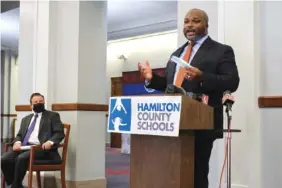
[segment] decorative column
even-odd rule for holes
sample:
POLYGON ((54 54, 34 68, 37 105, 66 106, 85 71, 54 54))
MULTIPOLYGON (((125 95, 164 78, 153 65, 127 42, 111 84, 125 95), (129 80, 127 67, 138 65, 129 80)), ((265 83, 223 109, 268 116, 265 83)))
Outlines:
MULTIPOLYGON (((105 170, 105 132, 106 122, 105 115, 108 108, 108 104, 106 74, 106 55, 107 33, 106 23, 107 2, 101 1, 71 1, 67 2, 63 1, 42 1, 26 2, 21 2, 20 23, 19 72, 19 104, 16 108, 21 118, 31 111, 28 105, 29 96, 33 92, 40 92, 45 96, 47 109, 51 110, 58 111, 63 122, 71 125, 70 137, 67 158, 67 166, 66 173, 67 187, 106 187, 105 170), (21 110, 29 110, 22 113, 21 110)), ((57 181, 57 187, 60 187, 60 173, 55 173, 57 181)), ((46 176, 44 185, 49 188, 50 182, 46 176)), ((50 187, 56 187, 53 183, 50 187)))

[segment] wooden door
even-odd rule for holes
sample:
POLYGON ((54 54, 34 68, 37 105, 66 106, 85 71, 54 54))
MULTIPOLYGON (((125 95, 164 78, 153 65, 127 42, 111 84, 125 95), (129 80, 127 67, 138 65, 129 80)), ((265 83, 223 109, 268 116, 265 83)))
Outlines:
MULTIPOLYGON (((122 77, 112 77, 111 80, 111 96, 122 96, 122 77)), ((115 148, 121 148, 121 134, 119 133, 111 133, 111 142, 110 147, 115 148)))

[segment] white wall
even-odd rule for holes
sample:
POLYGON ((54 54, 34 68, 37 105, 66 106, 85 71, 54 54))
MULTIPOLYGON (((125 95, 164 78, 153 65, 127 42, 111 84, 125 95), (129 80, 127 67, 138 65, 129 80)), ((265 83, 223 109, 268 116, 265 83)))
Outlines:
POLYGON ((10 113, 14 114, 16 113, 15 108, 16 103, 17 105, 18 93, 18 58, 15 56, 13 56, 11 60, 11 83, 10 81, 11 86, 10 91, 11 89, 10 108, 10 113))
MULTIPOLYGON (((9 82, 10 76, 9 72, 10 70, 11 52, 8 50, 4 52, 4 86, 4 90, 2 93, 4 96, 4 100, 2 105, 4 106, 2 114, 10 114, 9 103, 10 86, 9 82)), ((10 134, 10 117, 3 117, 3 133, 2 133, 4 138, 8 138, 10 134)))
MULTIPOLYGON (((13 54, 10 50, 5 50, 4 55, 4 62, 1 62, 5 64, 4 83, 4 91, 1 92, 1 94, 4 94, 4 103, 1 105, 4 105, 4 111, 0 113, 7 114, 15 114, 15 105, 17 101, 18 89, 17 77, 18 73, 17 66, 17 56, 13 54)), ((14 117, 9 117, 5 116, 4 118, 3 116, 3 137, 6 138, 10 138, 14 135, 11 128, 11 124, 14 117)))
POLYGON ((259 95, 259 91, 258 87, 259 83, 259 64, 256 63, 256 57, 258 52, 256 50, 256 24, 255 19, 256 11, 256 5, 253 1, 239 2, 225 2, 225 41, 233 47, 238 67, 240 78, 240 85, 238 90, 235 94, 236 100, 233 110, 234 111, 233 116, 232 127, 237 128, 242 130, 242 133, 234 135, 232 139, 233 148, 232 155, 232 183, 247 186, 251 188, 258 188, 261 186, 260 181, 260 146, 259 148, 260 140, 259 109, 258 110, 257 99, 259 95), (238 10, 240 10, 240 14, 238 14, 238 10))
POLYGON ((259 26, 260 32, 261 46, 260 51, 261 73, 263 78, 261 81, 261 95, 281 95, 282 93, 281 77, 282 65, 281 61, 282 57, 282 52, 281 48, 282 40, 282 24, 278 23, 278 19, 282 17, 282 1, 273 2, 265 1, 267 2, 261 1, 263 2, 259 2, 260 18, 259 16, 260 24, 260 28, 259 26))
MULTIPOLYGON (((172 52, 177 49, 177 36, 178 36, 176 31, 170 31, 168 32, 147 35, 131 38, 126 38, 121 40, 111 41, 108 42, 107 53, 107 73, 108 77, 117 77, 122 76, 122 72, 127 71, 133 71, 137 70, 137 66, 138 62, 144 63, 148 59, 152 68, 161 68, 165 67, 168 60, 172 52), (118 59, 118 56, 123 55, 127 56, 127 60, 118 59)), ((11 102, 13 105, 17 104, 17 100, 16 102, 18 91, 18 74, 19 68, 17 63, 18 59, 13 58, 12 61, 12 79, 11 77, 12 89, 11 98, 16 100, 11 102)), ((11 106, 13 110, 14 106, 11 106)), ((108 93, 110 94, 110 90, 108 93)))
POLYGON ((172 52, 177 49, 177 32, 173 30, 172 31, 147 35, 131 38, 126 38, 121 40, 111 41, 108 42, 107 51, 107 68, 108 90, 108 98, 111 94, 111 86, 110 77, 118 77, 122 76, 122 72, 130 71, 134 71, 138 70, 137 64, 139 62, 144 64, 148 60, 152 68, 164 68, 172 52), (117 58, 120 56, 123 55, 128 59, 125 60, 117 58))
POLYGON ((160 33, 151 35, 132 38, 115 41, 109 41, 107 50, 107 69, 109 77, 115 77, 122 76, 122 72, 127 71, 133 71, 137 70, 137 66, 138 62, 143 63, 148 60, 152 68, 160 68, 165 67, 168 60, 172 52, 177 49, 177 31, 171 31, 169 32, 160 33), (121 55, 125 55, 127 59, 126 61, 116 58, 121 55))
MULTIPOLYGON (((280 24, 279 20, 282 16, 282 1, 274 2, 270 2, 259 2, 259 6, 260 14, 258 18, 260 31, 259 34, 260 41, 259 62, 261 67, 260 74, 261 79, 260 86, 260 94, 266 96, 277 95, 282 96, 282 86, 281 82, 282 78, 282 63, 281 65, 282 53, 281 47, 282 39, 282 24, 280 24)), ((281 187, 282 183, 282 165, 281 161, 282 157, 282 147, 279 146, 282 141, 281 133, 282 129, 281 125, 282 119, 282 109, 261 109, 261 166, 262 188, 270 187, 271 188, 281 187)))

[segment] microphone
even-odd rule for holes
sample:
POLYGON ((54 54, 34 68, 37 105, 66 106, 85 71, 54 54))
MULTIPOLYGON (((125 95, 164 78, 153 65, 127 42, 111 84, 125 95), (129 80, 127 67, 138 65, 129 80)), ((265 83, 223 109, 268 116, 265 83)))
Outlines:
POLYGON ((181 87, 178 87, 172 84, 168 84, 165 90, 165 93, 170 94, 174 94, 178 93, 184 95, 186 95, 186 91, 181 87))
POLYGON ((201 102, 205 104, 208 104, 208 100, 209 96, 204 94, 196 94, 191 92, 187 92, 187 95, 185 96, 188 96, 195 100, 199 102, 201 102))
POLYGON ((174 79, 174 75, 176 67, 176 66, 175 62, 174 62, 170 60, 167 64, 166 71, 167 71, 166 74, 167 88, 166 86, 165 93, 168 94, 175 94, 177 93, 182 95, 186 95, 186 91, 181 87, 178 87, 173 84, 174 79))
POLYGON ((186 95, 186 91, 181 87, 174 86, 175 93, 180 93, 178 94, 186 95))
POLYGON ((176 64, 174 62, 170 61, 167 63, 166 72, 166 77, 167 85, 172 84, 172 86, 174 81, 174 77, 176 66, 176 64))
POLYGON ((172 84, 168 84, 165 90, 165 93, 170 94, 174 93, 174 85, 172 84))
POLYGON ((222 104, 226 106, 226 111, 229 117, 231 118, 232 106, 234 104, 235 100, 234 96, 232 95, 230 91, 226 91, 223 93, 222 104))

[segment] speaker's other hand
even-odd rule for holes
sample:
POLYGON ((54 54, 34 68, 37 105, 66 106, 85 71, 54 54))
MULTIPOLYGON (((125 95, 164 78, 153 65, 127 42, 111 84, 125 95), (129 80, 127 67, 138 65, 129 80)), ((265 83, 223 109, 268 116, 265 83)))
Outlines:
POLYGON ((141 76, 145 79, 149 81, 152 79, 152 70, 148 61, 147 59, 145 66, 143 66, 139 61, 138 65, 138 69, 140 72, 141 76))

